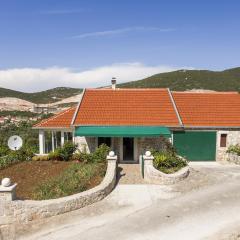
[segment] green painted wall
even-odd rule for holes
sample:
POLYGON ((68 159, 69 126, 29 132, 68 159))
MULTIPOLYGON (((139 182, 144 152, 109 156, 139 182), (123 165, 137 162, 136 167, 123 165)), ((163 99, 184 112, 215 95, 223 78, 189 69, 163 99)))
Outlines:
POLYGON ((186 157, 187 160, 192 161, 214 161, 216 157, 216 132, 214 131, 209 132, 197 131, 182 131, 180 132, 174 132, 173 135, 173 144, 174 146, 177 150, 178 154, 184 157, 186 157))

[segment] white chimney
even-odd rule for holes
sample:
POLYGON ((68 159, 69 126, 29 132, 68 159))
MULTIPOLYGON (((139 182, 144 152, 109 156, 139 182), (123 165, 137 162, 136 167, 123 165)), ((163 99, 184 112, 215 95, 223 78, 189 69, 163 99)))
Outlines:
POLYGON ((111 81, 113 91, 114 90, 116 89, 116 78, 114 76, 111 81))

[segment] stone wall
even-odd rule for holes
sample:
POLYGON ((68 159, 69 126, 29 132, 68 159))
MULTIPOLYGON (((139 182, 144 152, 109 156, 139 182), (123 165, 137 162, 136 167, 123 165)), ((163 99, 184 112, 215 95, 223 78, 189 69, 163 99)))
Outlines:
POLYGON ((74 142, 78 145, 78 149, 82 151, 86 151, 88 153, 95 151, 95 150, 97 147, 97 141, 96 137, 82 137, 78 136, 74 138, 74 142))
POLYGON ((240 133, 239 129, 238 131, 231 130, 231 131, 220 130, 222 131, 217 131, 216 155, 216 160, 219 161, 227 161, 228 159, 228 154, 226 152, 229 146, 232 145, 240 144, 240 133), (220 147, 220 138, 221 134, 227 134, 227 142, 226 147, 220 147))
POLYGON ((171 174, 166 174, 156 169, 153 165, 153 160, 154 158, 152 156, 148 157, 147 156, 143 156, 144 160, 144 180, 149 183, 152 184, 162 184, 167 185, 174 184, 186 178, 189 174, 190 170, 189 171, 189 166, 187 166, 181 169, 175 173, 171 174))
POLYGON ((240 165, 240 156, 236 155, 238 154, 229 153, 227 159, 228 162, 240 165))
POLYGON ((138 138, 137 141, 137 152, 138 156, 143 155, 146 151, 152 149, 150 148, 161 150, 159 149, 163 149, 163 143, 160 137, 155 137, 151 138, 138 138))
POLYGON ((3 201, 0 202, 0 236, 4 235, 4 232, 8 232, 9 227, 14 225, 23 224, 27 224, 32 221, 39 220, 71 211, 78 209, 103 199, 105 197, 111 192, 114 187, 116 183, 116 173, 117 163, 116 159, 111 159, 113 160, 108 160, 108 164, 106 174, 101 184, 91 189, 78 194, 73 195, 57 199, 46 200, 40 201, 27 200, 3 201))

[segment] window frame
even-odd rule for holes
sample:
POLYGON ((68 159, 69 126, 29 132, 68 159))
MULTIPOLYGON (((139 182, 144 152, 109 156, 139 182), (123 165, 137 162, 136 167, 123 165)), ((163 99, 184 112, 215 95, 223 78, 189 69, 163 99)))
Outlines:
POLYGON ((220 144, 219 142, 220 148, 226 148, 227 146, 227 138, 228 134, 226 133, 220 133, 220 144))

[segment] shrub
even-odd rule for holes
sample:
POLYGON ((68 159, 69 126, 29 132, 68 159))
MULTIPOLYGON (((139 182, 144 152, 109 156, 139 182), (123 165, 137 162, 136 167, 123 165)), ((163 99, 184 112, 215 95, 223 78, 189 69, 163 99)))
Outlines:
POLYGON ((150 149, 151 153, 154 155, 162 153, 165 154, 173 156, 176 156, 177 154, 176 150, 172 144, 169 140, 163 137, 160 137, 160 141, 161 141, 162 148, 157 150, 153 148, 150 149))
POLYGON ((79 149, 77 152, 73 154, 72 159, 73 160, 74 160, 87 163, 88 162, 93 162, 93 157, 92 155, 94 154, 83 152, 82 153, 79 149))
POLYGON ((8 156, 1 157, 0 160, 0 169, 6 168, 7 167, 15 163, 19 162, 19 160, 18 160, 14 157, 11 155, 6 155, 8 156))
POLYGON ((34 155, 33 149, 32 148, 25 145, 25 146, 16 151, 9 150, 7 155, 3 157, 0 158, 0 167, 1 169, 9 166, 18 162, 31 160, 34 155))
POLYGON ((49 160, 62 160, 60 158, 60 154, 59 149, 60 148, 55 149, 55 151, 51 151, 48 155, 49 160))
POLYGON ((103 144, 101 145, 97 148, 93 154, 94 162, 100 162, 105 161, 108 154, 110 150, 110 146, 109 148, 106 144, 103 144))
POLYGON ((154 159, 153 164, 155 168, 165 173, 173 173, 177 171, 186 166, 187 166, 187 161, 178 156, 170 154, 167 152, 158 152, 154 154, 154 159))
POLYGON ((31 160, 34 155, 34 153, 35 149, 32 147, 31 147, 24 145, 24 146, 19 149, 20 150, 14 151, 12 152, 15 153, 19 159, 20 161, 31 160))
POLYGON ((79 151, 74 154, 72 158, 73 160, 77 160, 81 162, 102 162, 106 160, 107 155, 110 150, 110 149, 106 144, 102 144, 92 153, 88 153, 85 151, 79 151))
POLYGON ((73 155, 77 148, 77 145, 70 142, 66 142, 63 146, 63 147, 58 150, 59 152, 60 159, 65 160, 63 161, 67 161, 72 158, 73 155))
POLYGON ((50 160, 58 160, 67 161, 71 159, 72 159, 72 157, 77 148, 78 147, 74 144, 70 142, 66 142, 62 147, 55 149, 55 151, 50 152, 49 155, 48 154, 50 160))
POLYGON ((228 148, 227 153, 231 153, 236 154, 239 156, 240 156, 240 145, 238 144, 234 145, 232 145, 228 148))
POLYGON ((0 146, 0 157, 6 156, 9 152, 10 151, 8 147, 4 145, 0 146))
POLYGON ((32 157, 32 161, 49 161, 49 156, 47 155, 37 155, 32 157))

